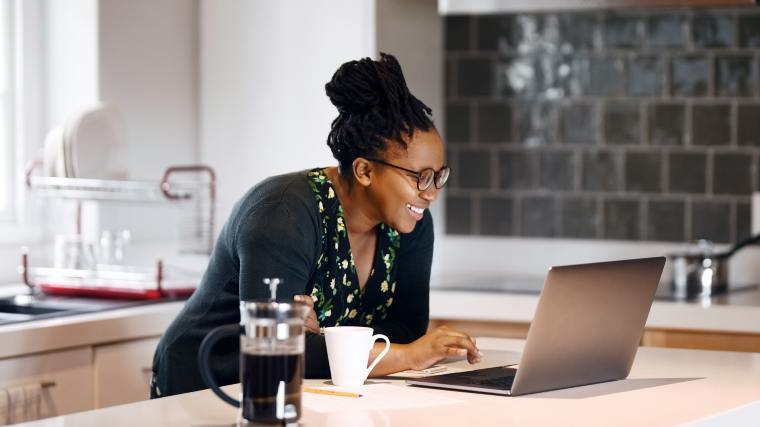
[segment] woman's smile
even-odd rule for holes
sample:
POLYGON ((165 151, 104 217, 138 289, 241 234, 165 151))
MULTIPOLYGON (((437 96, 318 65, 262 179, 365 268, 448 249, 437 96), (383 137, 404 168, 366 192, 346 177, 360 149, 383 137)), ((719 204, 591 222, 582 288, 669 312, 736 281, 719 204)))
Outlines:
POLYGON ((425 208, 424 208, 414 205, 407 203, 406 208, 410 215, 417 221, 421 220, 423 217, 425 208))

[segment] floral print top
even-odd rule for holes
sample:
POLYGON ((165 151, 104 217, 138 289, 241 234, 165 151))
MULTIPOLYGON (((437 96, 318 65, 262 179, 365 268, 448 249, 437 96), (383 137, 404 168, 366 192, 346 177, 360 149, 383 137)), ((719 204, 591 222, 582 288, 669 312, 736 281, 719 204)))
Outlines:
POLYGON ((363 291, 359 286, 359 281, 350 246, 342 208, 338 199, 334 188, 323 169, 313 169, 307 173, 309 184, 313 190, 321 221, 321 253, 318 258, 317 269, 311 280, 311 296, 314 301, 314 308, 321 327, 356 325, 369 326, 384 319, 389 308, 393 303, 393 297, 396 290, 396 259, 400 244, 399 232, 384 224, 377 226, 377 242, 371 270, 363 291))

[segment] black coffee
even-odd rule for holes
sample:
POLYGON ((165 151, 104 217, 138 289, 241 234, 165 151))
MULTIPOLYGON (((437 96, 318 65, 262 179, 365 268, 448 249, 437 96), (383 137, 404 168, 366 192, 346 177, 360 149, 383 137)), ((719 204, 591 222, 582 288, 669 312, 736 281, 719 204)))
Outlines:
POLYGON ((299 420, 301 412, 301 400, 300 396, 303 374, 303 354, 277 355, 264 355, 244 353, 241 359, 240 377, 243 394, 242 407, 242 414, 245 419, 259 423, 278 423, 299 420))

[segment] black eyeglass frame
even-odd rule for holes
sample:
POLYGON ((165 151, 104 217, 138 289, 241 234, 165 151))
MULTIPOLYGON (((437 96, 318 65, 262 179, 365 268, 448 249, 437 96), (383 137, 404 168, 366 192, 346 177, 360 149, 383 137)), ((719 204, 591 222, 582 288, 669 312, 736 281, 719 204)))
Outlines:
POLYGON ((366 160, 378 163, 398 169, 407 172, 416 176, 417 180, 417 187, 419 191, 426 191, 432 184, 438 189, 443 188, 448 180, 448 176, 450 175, 450 167, 444 164, 441 169, 437 171, 431 168, 426 168, 420 171, 416 171, 392 164, 381 159, 369 158, 365 158, 366 160), (433 171, 433 178, 425 188, 421 188, 422 173, 428 170, 433 171), (438 179, 444 171, 448 171, 446 179, 442 185, 438 187, 438 179))

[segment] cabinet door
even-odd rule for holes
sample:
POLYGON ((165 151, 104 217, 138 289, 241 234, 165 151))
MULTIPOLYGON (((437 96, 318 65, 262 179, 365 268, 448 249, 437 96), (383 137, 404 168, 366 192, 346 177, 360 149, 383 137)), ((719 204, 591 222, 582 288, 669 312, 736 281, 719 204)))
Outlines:
POLYGON ((92 370, 92 350, 90 346, 80 348, 5 359, 0 360, 0 388, 12 387, 36 383, 44 383, 49 385, 42 389, 40 412, 40 418, 55 416, 93 409, 92 370))
POLYGON ((159 336, 137 340, 95 347, 94 354, 94 381, 95 407, 99 408, 149 399, 149 388, 153 355, 159 340, 159 336))

